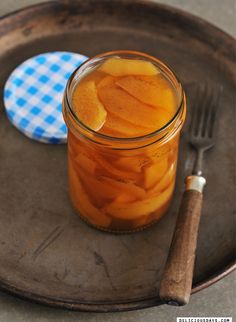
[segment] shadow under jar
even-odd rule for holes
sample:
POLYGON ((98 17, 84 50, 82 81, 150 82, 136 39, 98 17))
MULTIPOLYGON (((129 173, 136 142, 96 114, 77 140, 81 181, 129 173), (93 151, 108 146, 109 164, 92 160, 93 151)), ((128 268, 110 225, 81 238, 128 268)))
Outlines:
POLYGON ((159 220, 167 211, 174 191, 178 153, 179 135, 185 119, 186 108, 185 97, 181 84, 171 70, 159 60, 143 53, 130 51, 117 51, 103 54, 88 60, 73 73, 68 82, 63 99, 63 115, 68 128, 68 164, 69 186, 71 200, 74 207, 82 219, 96 228, 116 233, 129 232, 140 230, 159 220), (84 98, 88 94, 88 106, 94 95, 83 83, 90 84, 96 91, 96 99, 108 109, 107 116, 108 120, 96 131, 83 122, 76 112, 80 107, 80 101, 76 99, 76 93, 80 91, 80 97, 84 98), (142 75, 142 62, 150 64, 159 72, 154 81, 150 75, 142 75), (162 124, 158 123, 155 128, 149 129, 145 127, 149 117, 151 123, 155 121, 156 114, 158 120, 162 119, 162 124), (173 115, 166 113, 170 100, 173 108, 173 115), (139 115, 139 107, 145 106, 146 110, 139 115), (136 135, 132 135, 132 126, 136 129, 136 135), (125 106, 126 120, 122 112, 125 106), (140 133, 139 128, 147 130, 140 133), (121 115, 115 115, 120 111, 121 115))

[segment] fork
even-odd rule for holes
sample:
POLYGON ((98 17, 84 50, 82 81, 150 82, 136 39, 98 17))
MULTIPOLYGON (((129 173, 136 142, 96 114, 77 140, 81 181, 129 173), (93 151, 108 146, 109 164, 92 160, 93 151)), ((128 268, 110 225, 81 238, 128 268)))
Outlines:
POLYGON ((189 302, 191 291, 196 248, 197 244, 197 237, 202 207, 203 191, 206 181, 203 175, 203 157, 204 153, 213 147, 215 143, 216 125, 217 116, 219 108, 219 101, 222 88, 214 91, 209 88, 206 84, 204 87, 198 87, 196 92, 197 96, 196 100, 197 104, 194 108, 189 130, 189 142, 196 151, 196 157, 192 173, 192 175, 186 177, 185 182, 185 189, 181 203, 169 252, 163 275, 161 280, 159 296, 166 304, 181 306, 189 302))

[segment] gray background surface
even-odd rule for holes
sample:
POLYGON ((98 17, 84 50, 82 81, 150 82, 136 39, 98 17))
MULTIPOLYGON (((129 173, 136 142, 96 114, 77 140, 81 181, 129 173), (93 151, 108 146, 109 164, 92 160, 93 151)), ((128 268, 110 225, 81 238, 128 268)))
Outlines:
MULTIPOLYGON (((142 310, 130 312, 101 314, 73 312, 59 309, 50 308, 24 301, 0 292, 0 322, 47 322, 51 321, 66 322, 78 321, 101 322, 142 322, 167 322, 176 321, 176 316, 230 316, 236 319, 236 272, 210 287, 192 296, 190 303, 185 307, 179 308, 163 306, 142 310)), ((163 0, 159 3, 165 3, 190 12, 207 20, 236 37, 236 0, 163 0)), ((0 16, 28 5, 45 1, 31 0, 0 0, 0 16)))

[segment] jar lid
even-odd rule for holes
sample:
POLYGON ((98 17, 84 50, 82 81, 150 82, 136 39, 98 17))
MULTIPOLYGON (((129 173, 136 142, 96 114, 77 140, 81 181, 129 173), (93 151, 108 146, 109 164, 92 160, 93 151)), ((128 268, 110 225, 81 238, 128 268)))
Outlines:
POLYGON ((14 126, 28 137, 41 142, 54 144, 65 143, 67 138, 67 129, 63 119, 62 110, 62 103, 63 93, 67 82, 72 72, 82 63, 87 59, 87 57, 76 53, 66 52, 50 52, 35 56, 25 61, 21 64, 12 72, 7 81, 4 88, 4 102, 8 118, 14 126))

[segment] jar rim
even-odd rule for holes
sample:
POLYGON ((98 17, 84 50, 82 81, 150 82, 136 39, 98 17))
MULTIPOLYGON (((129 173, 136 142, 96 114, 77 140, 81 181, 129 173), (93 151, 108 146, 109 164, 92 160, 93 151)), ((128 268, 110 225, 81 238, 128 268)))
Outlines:
POLYGON ((115 142, 126 143, 130 143, 141 142, 145 140, 154 138, 158 135, 164 134, 168 128, 172 128, 172 126, 178 118, 183 110, 184 106, 184 102, 185 96, 183 88, 177 76, 167 64, 152 56, 142 52, 129 50, 115 50, 96 55, 88 59, 79 66, 74 71, 71 75, 66 85, 64 98, 66 103, 67 110, 72 117, 73 121, 86 132, 93 135, 93 137, 102 139, 107 141, 110 143, 115 142), (135 55, 146 58, 153 61, 168 70, 172 75, 177 82, 180 88, 179 94, 180 98, 178 106, 174 115, 164 126, 154 131, 147 134, 141 136, 129 137, 116 137, 104 134, 97 132, 89 127, 80 120, 77 116, 73 110, 72 105, 69 99, 69 95, 70 87, 74 78, 80 71, 83 68, 87 65, 92 61, 96 59, 107 57, 108 56, 121 55, 123 54, 128 54, 135 55))

